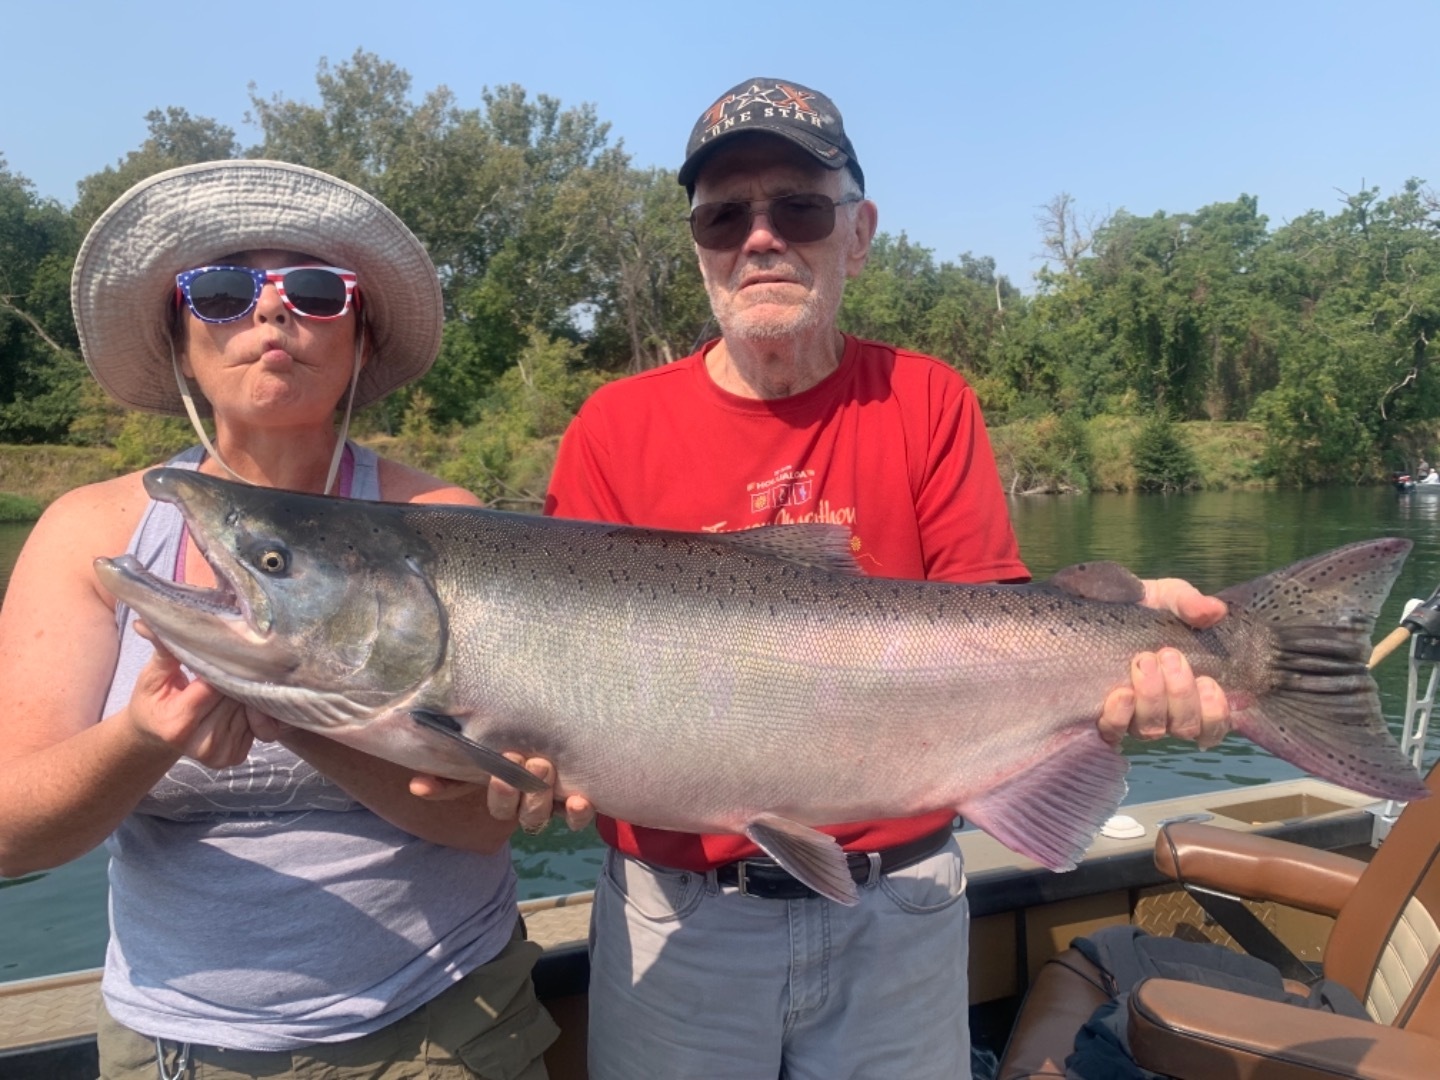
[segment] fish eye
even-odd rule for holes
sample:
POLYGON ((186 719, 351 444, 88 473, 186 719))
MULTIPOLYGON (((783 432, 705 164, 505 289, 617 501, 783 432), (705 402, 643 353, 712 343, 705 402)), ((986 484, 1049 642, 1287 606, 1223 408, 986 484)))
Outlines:
POLYGON ((288 558, 286 553, 281 550, 272 548, 263 550, 259 555, 256 561, 259 568, 269 574, 277 574, 282 573, 288 568, 288 558))

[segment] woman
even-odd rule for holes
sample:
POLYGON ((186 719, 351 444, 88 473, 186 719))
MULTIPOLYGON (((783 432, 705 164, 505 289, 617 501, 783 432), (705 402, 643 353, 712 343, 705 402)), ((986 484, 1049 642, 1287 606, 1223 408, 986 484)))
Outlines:
MULTIPOLYGON (((0 875, 54 868, 104 842, 110 850, 111 920, 99 1038, 103 1077, 287 1075, 308 1067, 336 1076, 539 1078, 556 1028, 535 999, 529 976, 538 948, 520 939, 507 840, 517 812, 514 792, 415 780, 416 799, 408 771, 253 714, 187 673, 93 577, 93 558, 130 551, 156 571, 202 587, 215 579, 172 506, 150 502, 137 473, 73 491, 48 508, 20 555, 0 618, 0 875)), ((167 171, 130 189, 93 226, 76 261, 71 294, 86 365, 114 398, 141 411, 190 415, 203 444, 171 463, 268 486, 394 501, 475 503, 469 493, 344 441, 349 413, 424 375, 439 349, 443 308, 436 272, 418 239, 378 200, 326 174, 274 161, 223 161, 167 171), (197 414, 214 417, 213 446, 197 414)), ((526 797, 527 826, 548 820, 549 802, 526 797)))

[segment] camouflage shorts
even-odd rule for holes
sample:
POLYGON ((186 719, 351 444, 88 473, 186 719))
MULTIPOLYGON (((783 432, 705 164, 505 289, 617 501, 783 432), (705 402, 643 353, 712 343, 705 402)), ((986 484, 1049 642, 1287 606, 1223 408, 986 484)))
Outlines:
MULTIPOLYGON (((542 1055, 559 1031, 535 996, 530 972, 541 950, 536 944, 515 939, 494 959, 421 1007, 377 1032, 339 1043, 316 1044, 299 1051, 262 1052, 190 1045, 185 1080, 491 1080, 547 1080, 542 1055)), ((155 1040, 118 1024, 102 1007, 98 1032, 101 1080, 158 1080, 155 1040)), ((179 1045, 165 1042, 164 1076, 175 1076, 179 1045)))

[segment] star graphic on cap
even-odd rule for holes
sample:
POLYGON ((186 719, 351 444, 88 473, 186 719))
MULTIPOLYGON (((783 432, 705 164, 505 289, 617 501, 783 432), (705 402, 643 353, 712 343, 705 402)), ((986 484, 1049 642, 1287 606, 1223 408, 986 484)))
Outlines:
POLYGON ((758 83, 753 83, 749 89, 734 96, 731 102, 731 112, 738 112, 757 102, 762 102, 766 104, 772 104, 769 95, 774 92, 774 88, 762 90, 758 83))

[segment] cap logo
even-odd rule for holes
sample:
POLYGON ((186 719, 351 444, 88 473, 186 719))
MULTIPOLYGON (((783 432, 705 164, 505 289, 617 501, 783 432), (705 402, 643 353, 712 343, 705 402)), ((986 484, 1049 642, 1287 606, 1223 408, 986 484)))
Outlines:
POLYGON ((704 114, 703 125, 707 130, 700 140, 702 144, 738 124, 744 124, 755 118, 792 120, 823 128, 827 121, 811 103, 815 95, 811 92, 778 83, 763 89, 759 83, 752 83, 749 89, 739 93, 730 93, 715 102, 704 114))
POLYGON ((704 122, 706 126, 713 126, 723 119, 725 112, 725 107, 736 100, 735 94, 729 94, 715 102, 706 112, 704 122))

